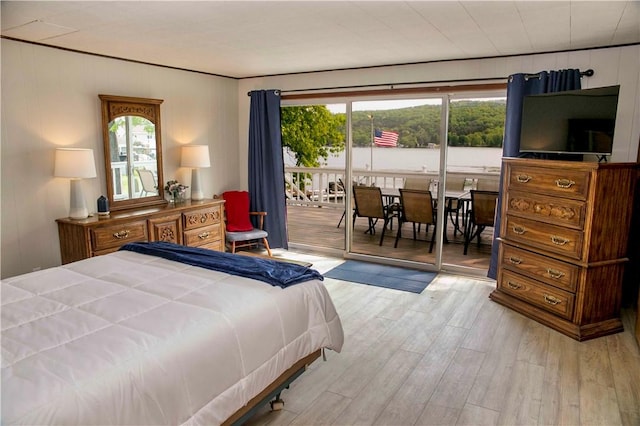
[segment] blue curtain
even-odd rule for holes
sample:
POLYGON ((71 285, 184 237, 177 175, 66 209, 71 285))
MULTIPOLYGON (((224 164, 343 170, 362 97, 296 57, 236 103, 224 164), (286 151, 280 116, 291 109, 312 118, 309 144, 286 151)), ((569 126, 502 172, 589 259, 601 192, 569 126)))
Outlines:
MULTIPOLYGON (((581 75, 579 69, 568 69, 557 71, 543 71, 537 74, 516 74, 509 76, 507 87, 506 113, 503 144, 503 157, 519 157, 520 135, 522 116, 522 109, 524 97, 529 95, 581 89, 581 75)), ((501 172, 500 187, 500 195, 498 199, 497 212, 495 220, 494 235, 488 277, 496 279, 497 275, 498 253, 498 245, 496 238, 499 233, 501 220, 502 188, 502 174, 501 172)))
POLYGON ((280 94, 279 90, 260 90, 249 93, 251 98, 249 128, 248 179, 251 207, 253 211, 267 211, 264 228, 269 234, 268 240, 271 248, 288 248, 288 240, 286 224, 286 209, 284 173, 284 165, 281 136, 280 94))

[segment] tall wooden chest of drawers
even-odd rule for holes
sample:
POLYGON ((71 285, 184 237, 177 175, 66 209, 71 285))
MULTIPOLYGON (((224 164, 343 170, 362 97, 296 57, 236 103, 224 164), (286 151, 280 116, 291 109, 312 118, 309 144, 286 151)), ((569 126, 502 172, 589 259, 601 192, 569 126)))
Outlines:
POLYGON ((490 298, 577 340, 585 340, 617 332, 623 329, 620 314, 624 265, 627 261, 627 243, 632 213, 634 187, 638 170, 637 163, 593 163, 509 158, 503 161, 503 191, 497 288, 491 293, 490 298))
POLYGON ((223 200, 203 200, 201 201, 186 201, 182 203, 112 212, 107 218, 95 216, 80 220, 75 220, 67 218, 57 219, 60 243, 61 257, 63 264, 116 251, 123 245, 130 242, 145 241, 166 241, 193 247, 201 247, 219 251, 225 251, 223 200))

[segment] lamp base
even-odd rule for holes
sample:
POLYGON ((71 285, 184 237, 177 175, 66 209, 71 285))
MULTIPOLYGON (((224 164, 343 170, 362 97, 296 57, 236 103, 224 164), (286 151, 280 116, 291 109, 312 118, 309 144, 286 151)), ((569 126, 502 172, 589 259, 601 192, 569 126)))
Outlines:
POLYGON ((191 189, 191 200, 198 201, 204 199, 203 190, 202 192, 201 186, 199 168, 192 168, 191 189))
POLYGON ((80 179, 72 179, 70 182, 70 208, 69 217, 76 220, 88 218, 89 214, 88 209, 87 209, 80 179))

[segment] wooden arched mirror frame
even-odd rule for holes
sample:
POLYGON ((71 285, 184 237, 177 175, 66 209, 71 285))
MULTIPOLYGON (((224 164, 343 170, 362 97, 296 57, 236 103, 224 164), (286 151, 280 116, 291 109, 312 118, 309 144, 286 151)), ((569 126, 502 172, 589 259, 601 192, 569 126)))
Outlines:
POLYGON ((107 191, 107 195, 111 210, 117 210, 165 203, 164 193, 161 133, 160 105, 164 100, 106 95, 101 95, 102 124, 107 191))

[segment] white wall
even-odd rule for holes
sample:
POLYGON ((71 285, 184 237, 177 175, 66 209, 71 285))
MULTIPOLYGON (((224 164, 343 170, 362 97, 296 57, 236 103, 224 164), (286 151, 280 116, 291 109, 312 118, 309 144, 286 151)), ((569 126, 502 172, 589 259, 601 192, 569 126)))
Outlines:
POLYGON ((9 40, 2 40, 1 147, 1 274, 3 278, 61 264, 56 219, 68 215, 69 199, 69 179, 53 178, 54 150, 59 146, 94 148, 98 178, 83 181, 88 209, 95 212, 97 197, 106 193, 99 94, 105 94, 164 99, 161 109, 164 173, 165 181, 174 178, 190 185, 190 169, 180 168, 180 145, 186 143, 210 145, 212 167, 201 171, 205 197, 240 186, 238 145, 237 80, 133 63, 37 46, 9 40))
POLYGON ((249 99, 247 92, 254 89, 278 88, 284 90, 372 84, 458 80, 501 77, 514 73, 566 68, 595 69, 595 76, 583 79, 584 88, 621 84, 621 91, 612 161, 636 161, 640 131, 640 46, 636 46, 565 53, 387 67, 236 80, 73 53, 2 39, 1 44, 1 192, 0 203, 1 225, 1 277, 7 277, 60 264, 59 244, 55 219, 68 215, 69 197, 69 180, 53 177, 53 157, 56 146, 94 148, 98 178, 83 181, 89 209, 95 210, 95 200, 106 191, 103 164, 99 93, 164 99, 161 109, 164 170, 165 180, 176 178, 189 184, 190 171, 179 167, 179 146, 184 143, 207 144, 211 147, 212 167, 201 171, 206 196, 229 189, 248 188, 246 163, 248 139, 249 99))
MULTIPOLYGON (((310 73, 302 74, 249 79, 242 79, 239 84, 239 124, 240 157, 246 156, 248 135, 249 99, 246 92, 259 89, 280 89, 284 91, 321 88, 411 82, 470 80, 484 78, 504 77, 516 73, 534 73, 544 70, 575 68, 582 70, 591 69, 595 70, 595 76, 582 78, 582 88, 589 88, 621 84, 613 154, 609 161, 623 162, 636 160, 640 133, 640 46, 635 46, 551 54, 518 56, 518 57, 443 62, 425 64, 383 67, 368 69, 310 73)), ((247 185, 246 169, 242 177, 242 185, 247 185)))

